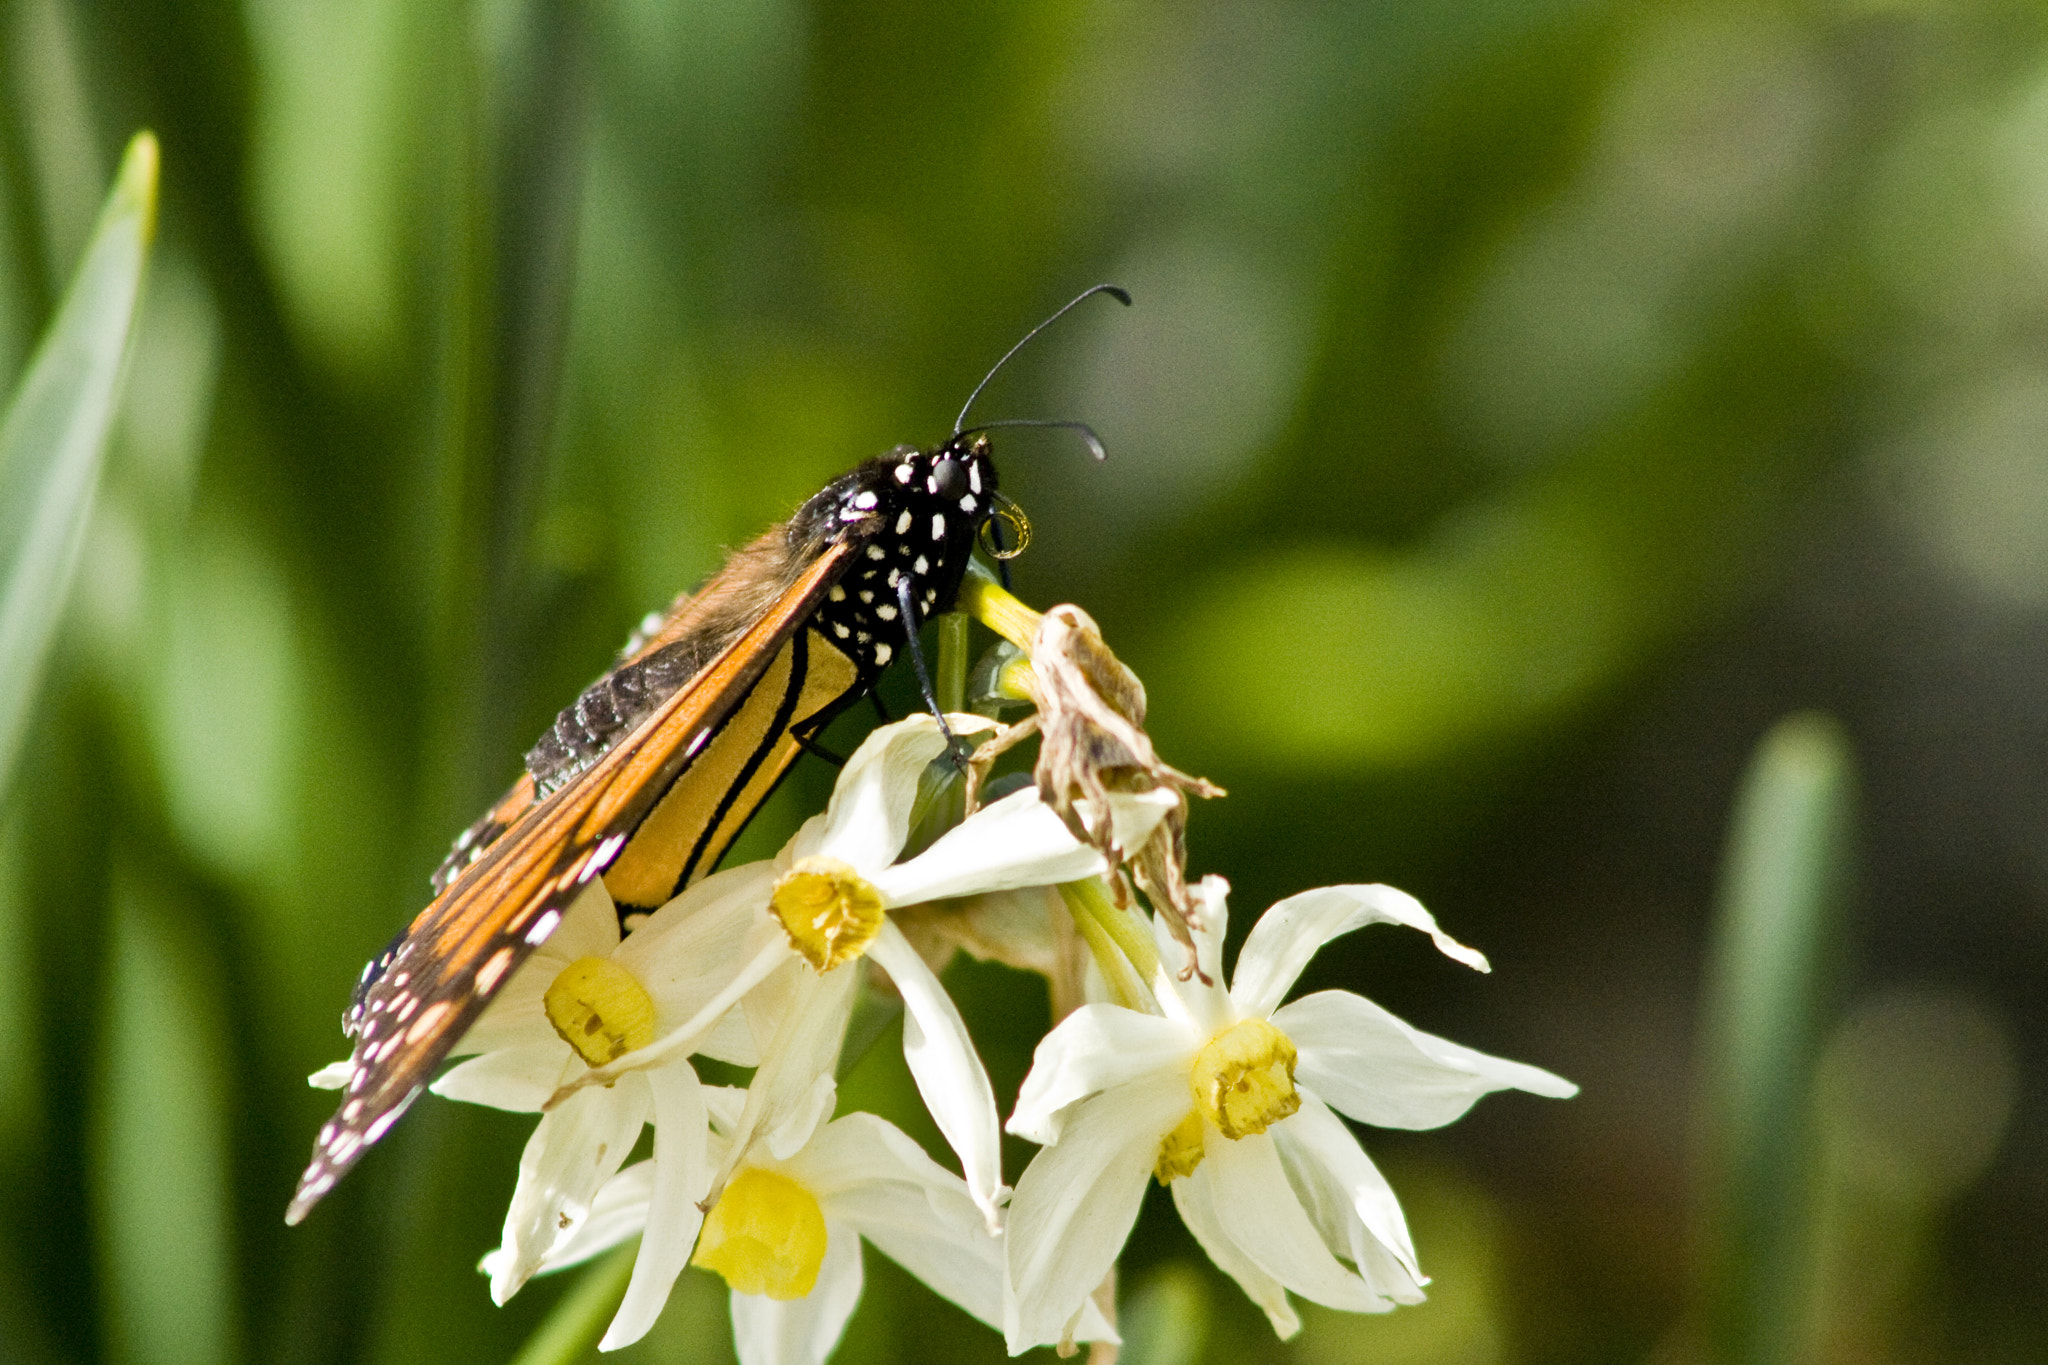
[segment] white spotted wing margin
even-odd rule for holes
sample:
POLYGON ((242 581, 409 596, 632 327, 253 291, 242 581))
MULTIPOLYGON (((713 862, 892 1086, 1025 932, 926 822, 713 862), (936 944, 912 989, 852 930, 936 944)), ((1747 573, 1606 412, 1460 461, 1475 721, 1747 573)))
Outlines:
POLYGON ((822 552, 726 650, 569 783, 529 808, 416 918, 350 1014, 356 1034, 341 1106, 317 1136, 312 1160, 300 1179, 285 1222, 295 1225, 403 1114, 500 986, 553 930, 580 889, 605 870, 661 797, 689 767, 703 737, 715 731, 748 695, 792 633, 809 619, 854 552, 842 541, 822 552))

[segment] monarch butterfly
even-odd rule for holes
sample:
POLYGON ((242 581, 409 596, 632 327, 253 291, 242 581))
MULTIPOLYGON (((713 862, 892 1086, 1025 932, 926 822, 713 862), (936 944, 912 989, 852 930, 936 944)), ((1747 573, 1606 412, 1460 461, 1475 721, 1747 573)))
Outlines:
POLYGON ((1003 425, 1061 426, 1081 431, 1099 459, 1101 444, 1084 424, 1069 422, 998 422, 965 429, 965 416, 994 373, 1043 328, 1097 292, 1131 302, 1116 285, 1098 285, 1070 301, 1011 348, 974 390, 947 440, 929 450, 903 445, 828 483, 789 519, 733 554, 722 570, 629 642, 621 662, 583 691, 525 756, 525 770, 507 795, 461 836, 433 879, 435 898, 363 973, 343 1021, 354 1042, 341 1106, 319 1135, 285 1219, 296 1224, 403 1114, 499 987, 555 928, 580 888, 601 876, 622 915, 653 910, 713 866, 796 757, 834 717, 865 695, 899 652, 914 652, 920 622, 951 608, 976 542, 1000 511, 986 431, 1003 425))

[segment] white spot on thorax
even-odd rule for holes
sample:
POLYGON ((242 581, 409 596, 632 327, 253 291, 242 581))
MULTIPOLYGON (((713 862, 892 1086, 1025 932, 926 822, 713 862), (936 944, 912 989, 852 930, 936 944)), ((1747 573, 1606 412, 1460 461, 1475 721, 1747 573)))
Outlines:
POLYGON ((932 526, 932 537, 933 541, 944 540, 946 533, 946 520, 943 513, 934 514, 932 526))
POLYGON ((899 516, 895 528, 896 534, 901 535, 907 533, 913 521, 913 513, 906 508, 899 516))
POLYGON ((872 491, 863 491, 854 498, 854 506, 864 510, 872 510, 877 504, 877 495, 872 491))

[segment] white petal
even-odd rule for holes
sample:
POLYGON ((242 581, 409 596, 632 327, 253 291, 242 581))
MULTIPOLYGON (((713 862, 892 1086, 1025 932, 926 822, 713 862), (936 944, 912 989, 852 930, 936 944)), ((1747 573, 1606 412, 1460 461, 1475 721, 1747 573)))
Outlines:
POLYGON ((711 1030, 700 1037, 694 1048, 694 1053, 741 1067, 758 1067, 762 1059, 759 1042, 751 1026, 748 1014, 744 1009, 736 1008, 727 1012, 711 1030))
POLYGON ((888 973, 905 1002, 902 1035, 905 1059, 931 1116, 960 1159, 969 1190, 984 1213, 992 1234, 1000 1225, 999 1207, 1007 1191, 1002 1182, 999 1121, 992 1086, 959 1012, 936 977, 893 922, 885 922, 869 950, 869 956, 888 973))
POLYGON ((773 1134, 776 1147, 788 1151, 801 1146, 811 1133, 793 1134, 792 1119, 819 1119, 816 1085, 820 1077, 830 1078, 834 1074, 859 981, 859 971, 850 965, 819 975, 804 966, 796 977, 799 985, 747 1091, 745 1107, 731 1135, 733 1145, 711 1186, 715 1195, 739 1164, 751 1158, 754 1148, 773 1134))
MULTIPOLYGON (((536 1274, 548 1274, 568 1268, 641 1233, 646 1224, 655 1168, 652 1161, 642 1161, 625 1168, 604 1185, 594 1200, 588 1216, 552 1248, 536 1274)), ((487 1275, 495 1277, 508 1262, 511 1253, 501 1246, 484 1256, 479 1268, 487 1275)))
POLYGON ((1074 1011, 1039 1042, 1032 1065, 1007 1126, 1009 1131, 1044 1146, 1061 1140, 1062 1110, 1097 1092, 1155 1073, 1177 1075, 1184 1090, 1193 1054, 1203 1041, 1174 1021, 1109 1004, 1089 1004, 1074 1011))
POLYGON ((661 1008, 663 1027, 674 1027, 696 1012, 751 953, 754 942, 773 925, 768 912, 775 874, 771 863, 755 862, 728 869, 702 881, 668 902, 616 948, 615 960, 632 972, 661 1008))
POLYGON ((914 1140, 879 1115, 859 1111, 837 1118, 820 1130, 802 1152, 784 1164, 783 1170, 819 1199, 829 1203, 845 1192, 876 1184, 897 1187, 907 1184, 922 1186, 934 1181, 964 1188, 960 1178, 935 1163, 914 1140))
POLYGON ((1383 1311, 1391 1305, 1339 1262, 1324 1243, 1287 1178, 1271 1135, 1267 1134, 1230 1141, 1211 1129, 1205 1159, 1187 1181, 1203 1191, 1214 1212, 1218 1229, 1243 1256, 1291 1292, 1328 1306, 1355 1312, 1383 1311))
POLYGON ((1039 1151, 1021 1177, 1008 1215, 1004 1328, 1010 1353, 1059 1341, 1064 1329, 1116 1260, 1134 1222, 1163 1138, 1191 1109, 1185 1076, 1157 1074, 1103 1092, 1071 1110, 1060 1142, 1039 1151))
POLYGON ((795 858, 813 854, 839 859, 868 874, 890 865, 903 849, 922 771, 946 749, 935 718, 922 713, 873 731, 842 768, 820 828, 807 826, 789 850, 795 858))
POLYGON ((308 1077, 308 1084, 313 1088, 329 1090, 338 1090, 344 1088, 354 1073, 354 1066, 352 1060, 344 1059, 325 1066, 308 1077))
MULTIPOLYGON (((691 1023, 768 947, 784 937, 767 910, 775 874, 771 864, 760 862, 729 869, 700 882, 666 904, 619 946, 613 958, 633 974, 656 1004, 658 1032, 665 1033, 691 1023)), ((746 1066, 759 1065, 757 1038, 738 1010, 727 1010, 707 1029, 698 1028, 688 1050, 746 1066)))
POLYGON ((863 1285, 859 1238, 850 1227, 838 1226, 828 1220, 826 1253, 812 1292, 800 1300, 780 1301, 761 1296, 732 1293, 731 1306, 736 1354, 741 1365, 821 1365, 837 1344, 860 1297, 863 1285))
POLYGON ((814 1076, 807 1090, 792 1096, 792 1100, 763 1132, 762 1140, 770 1155, 777 1161, 787 1160, 805 1148, 819 1128, 829 1119, 836 1105, 836 1080, 832 1072, 822 1072, 814 1076))
POLYGON ((963 1180, 932 1161, 915 1142, 878 1116, 855 1112, 828 1125, 788 1170, 819 1198, 833 1226, 847 1225, 931 1288, 990 1326, 1000 1327, 1003 1275, 1002 1240, 991 1235, 963 1180))
POLYGON ((1176 1208, 1190 1233, 1217 1267, 1237 1282, 1251 1300, 1265 1312, 1278 1338, 1289 1340, 1301 1329, 1300 1320, 1288 1299, 1285 1286, 1246 1255, 1228 1235, 1213 1202, 1215 1191, 1214 1182, 1188 1177, 1173 1180, 1171 1187, 1176 1208))
POLYGON ((1337 936, 1375 923, 1398 923, 1428 933, 1442 953, 1480 971, 1490 970, 1484 956, 1442 933, 1427 910, 1410 895, 1385 885, 1347 885, 1313 889, 1275 904, 1254 925, 1238 956, 1231 994, 1246 1017, 1267 1017, 1276 1009, 1319 947, 1337 936))
POLYGON ((593 878, 571 904, 562 921, 544 941, 543 950, 567 963, 589 956, 607 956, 620 944, 620 933, 617 911, 601 878, 593 878))
POLYGON ((1077 841, 1057 816, 1039 800, 1035 789, 1023 790, 981 809, 912 860, 877 872, 870 879, 891 908, 983 892, 1057 883, 1101 874, 1106 867, 1099 853, 1077 841))
POLYGON ((1290 1181, 1329 1247, 1351 1260, 1371 1289, 1396 1303, 1422 1302, 1424 1282, 1404 1217, 1395 1194, 1343 1122, 1314 1096, 1304 1096, 1300 1112, 1270 1129, 1290 1181))
POLYGON ((698 1202, 706 1196, 711 1178, 707 1150, 708 1131, 703 1090, 689 1065, 675 1065, 647 1073, 647 1084, 652 1091, 655 1151, 643 1238, 624 1300, 600 1344, 601 1351, 615 1349, 640 1339, 653 1324, 665 1304, 674 1281, 691 1255, 704 1216, 698 1202))
POLYGON ((549 1043, 492 1051, 454 1066, 430 1085, 429 1090, 444 1098, 518 1112, 537 1112, 571 1071, 572 1051, 557 1037, 549 1043))
POLYGON ((651 1109, 646 1084, 636 1077, 611 1088, 581 1091, 543 1116, 521 1157, 518 1181, 505 1222, 501 1244, 509 1254, 500 1274, 493 1277, 491 1290, 494 1301, 503 1304, 537 1270, 562 1233, 587 1215, 598 1189, 623 1165, 651 1109))
POLYGON ((1186 949, 1174 935, 1168 915, 1155 914, 1150 924, 1161 962, 1167 966, 1168 980, 1151 983, 1163 1010, 1184 1018, 1206 1038, 1239 1021, 1242 1015, 1223 982, 1222 951, 1227 932, 1229 883, 1221 877, 1210 874, 1189 889, 1194 922, 1189 926, 1195 943, 1198 973, 1183 981, 1177 976, 1186 964, 1186 949))
POLYGON ((1271 1022, 1293 1041, 1299 1054, 1297 1082, 1352 1118, 1381 1127, 1428 1129, 1448 1123, 1462 1115, 1482 1094, 1512 1087, 1559 1099, 1575 1094, 1578 1087, 1542 1069, 1495 1057, 1413 1028, 1375 1003, 1348 992, 1326 990, 1291 1003, 1274 1014, 1271 1022))

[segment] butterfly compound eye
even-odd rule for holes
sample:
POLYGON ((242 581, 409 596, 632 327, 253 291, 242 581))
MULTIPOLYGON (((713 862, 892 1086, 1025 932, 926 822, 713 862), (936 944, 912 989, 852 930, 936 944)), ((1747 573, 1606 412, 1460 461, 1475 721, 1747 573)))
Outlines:
POLYGON ((947 500, 957 500, 967 493, 967 480, 959 460, 947 458, 937 462, 933 468, 931 479, 931 490, 934 495, 947 500))

